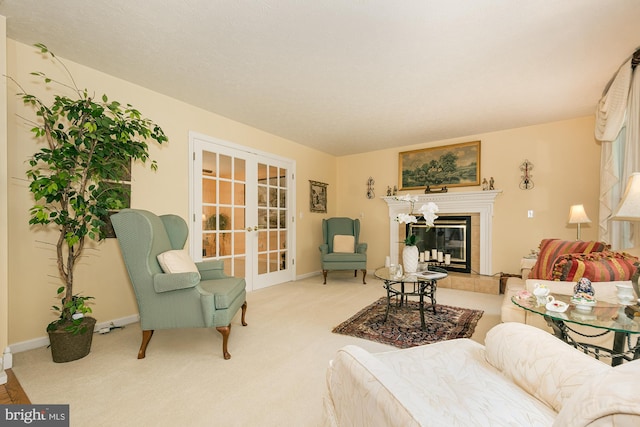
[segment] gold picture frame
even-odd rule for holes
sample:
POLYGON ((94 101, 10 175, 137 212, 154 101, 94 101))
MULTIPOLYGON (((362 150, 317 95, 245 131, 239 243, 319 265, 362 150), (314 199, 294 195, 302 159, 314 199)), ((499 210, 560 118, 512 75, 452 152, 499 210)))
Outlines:
POLYGON ((428 187, 452 187, 475 186, 480 185, 480 179, 481 173, 480 168, 481 140, 463 143, 402 152, 399 153, 399 190, 422 189, 428 187))
POLYGON ((310 212, 327 213, 327 188, 328 184, 320 182, 310 180, 310 212))

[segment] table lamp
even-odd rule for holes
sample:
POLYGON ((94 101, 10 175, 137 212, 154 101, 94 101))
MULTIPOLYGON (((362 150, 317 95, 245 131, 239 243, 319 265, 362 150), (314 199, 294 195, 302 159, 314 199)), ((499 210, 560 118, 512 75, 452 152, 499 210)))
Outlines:
MULTIPOLYGON (((608 218, 611 220, 626 221, 640 221, 640 172, 633 172, 630 176, 624 193, 619 204, 612 215, 608 218)), ((640 289, 638 282, 632 280, 632 284, 636 292, 636 295, 640 296, 640 289)))
POLYGON ((582 204, 578 204, 580 205, 575 205, 571 206, 569 216, 569 224, 577 224, 577 239, 575 240, 580 240, 581 236, 581 224, 585 223, 589 223, 592 221, 588 217, 582 204))

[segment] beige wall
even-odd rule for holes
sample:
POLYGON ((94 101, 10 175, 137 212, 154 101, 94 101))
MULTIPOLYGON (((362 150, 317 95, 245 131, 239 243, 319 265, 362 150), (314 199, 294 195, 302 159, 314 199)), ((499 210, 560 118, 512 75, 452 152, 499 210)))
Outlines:
MULTIPOLYGON (((389 254, 388 219, 387 205, 380 197, 385 196, 387 186, 398 185, 398 152, 477 140, 481 140, 481 177, 494 177, 496 189, 503 191, 495 202, 493 224, 493 273, 518 273, 520 258, 538 245, 541 239, 547 237, 575 239, 576 228, 567 224, 570 205, 582 202, 593 223, 582 229, 582 239, 597 239, 597 226, 600 147, 593 138, 594 118, 590 116, 576 119, 477 135, 338 158, 338 179, 340 191, 337 207, 342 216, 361 217, 362 225, 361 239, 368 243, 368 267, 372 269, 383 264, 385 256, 389 254), (532 175, 535 186, 532 190, 519 190, 521 172, 518 167, 526 159, 533 163, 532 175), (366 183, 369 175, 375 179, 376 199, 366 199, 366 183), (527 218, 527 210, 534 210, 534 219, 527 218)), ((479 187, 450 188, 450 192, 479 190, 479 187)))
MULTIPOLYGON (((136 167, 133 172, 132 205, 159 213, 175 213, 186 217, 188 209, 188 132, 194 131, 245 146, 253 147, 296 161, 296 195, 297 199, 296 228, 298 235, 296 261, 298 275, 319 270, 318 247, 321 236, 320 219, 337 213, 336 165, 334 157, 233 121, 94 70, 66 61, 80 88, 86 87, 100 96, 105 93, 113 100, 130 103, 161 126, 170 139, 164 147, 150 146, 151 157, 159 162, 157 174, 144 167, 136 167), (309 179, 329 183, 328 214, 309 213, 309 179)), ((10 230, 9 307, 9 344, 42 337, 47 323, 55 318, 48 308, 55 303, 55 290, 59 284, 53 251, 54 233, 29 229, 26 213, 33 203, 25 180, 26 160, 39 147, 28 132, 30 127, 21 117, 34 118, 33 111, 24 107, 16 95, 16 85, 10 85, 8 94, 9 166, 9 197, 12 202, 9 211, 10 230)), ((76 272, 76 289, 86 295, 95 296, 94 314, 100 323, 138 313, 116 241, 111 239, 90 249, 76 272)), ((53 77, 63 75, 30 46, 7 40, 8 54, 8 74, 18 80, 27 91, 44 97, 52 95, 29 72, 44 71, 53 77)))
MULTIPOLYGON (((142 166, 133 170, 132 206, 162 213, 172 212, 186 217, 188 210, 188 132, 193 131, 296 160, 296 230, 297 234, 296 265, 298 276, 319 272, 319 253, 317 247, 321 240, 320 219, 336 215, 362 218, 362 239, 369 244, 369 269, 383 264, 389 245, 387 207, 381 199, 387 186, 397 184, 397 153, 405 150, 480 139, 482 143, 482 177, 495 177, 496 188, 504 190, 496 203, 494 226, 493 271, 517 272, 519 258, 537 245, 542 237, 575 238, 575 229, 566 225, 569 205, 583 202, 592 220, 596 221, 599 149, 593 138, 593 118, 589 117, 530 127, 337 158, 230 120, 100 72, 66 61, 80 87, 90 88, 98 96, 106 92, 111 99, 130 103, 161 126, 171 141, 164 147, 151 146, 151 156, 160 163, 157 174, 142 166), (309 180, 328 183, 328 213, 309 213, 309 180), (520 178, 519 165, 527 158, 535 165, 533 176, 536 188, 528 191, 518 189, 520 178), (366 183, 369 175, 375 179, 376 199, 366 199, 366 183), (536 211, 533 219, 525 218, 528 208, 536 211)), ((58 282, 51 243, 55 240, 54 233, 29 229, 26 214, 32 202, 25 178, 26 160, 38 147, 22 117, 33 117, 33 112, 23 106, 15 95, 16 87, 8 86, 8 154, 9 198, 12 202, 8 209, 9 227, 9 343, 16 343, 44 336, 45 325, 55 317, 48 309, 53 303, 58 282)), ((100 322, 137 314, 135 302, 116 242, 108 240, 91 248, 76 272, 77 290, 95 297, 94 313, 100 322)), ((17 78, 27 91, 43 96, 51 96, 29 73, 35 69, 53 75, 58 72, 31 47, 7 39, 8 74, 17 78)), ((596 226, 583 229, 583 238, 596 238, 596 226)))

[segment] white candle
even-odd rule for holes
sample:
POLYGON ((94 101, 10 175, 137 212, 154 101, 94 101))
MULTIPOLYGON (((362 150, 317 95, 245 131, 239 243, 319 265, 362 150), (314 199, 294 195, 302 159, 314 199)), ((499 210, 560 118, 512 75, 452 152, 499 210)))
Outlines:
POLYGON ((451 254, 448 254, 448 253, 444 255, 444 261, 445 265, 450 265, 451 261, 451 254))
POLYGON ((429 251, 425 251, 424 254, 425 261, 429 261, 430 257, 430 253, 429 251))
POLYGON ((432 249, 431 252, 431 258, 434 260, 438 259, 437 258, 437 249, 432 249))
POLYGON ((437 256, 437 261, 441 263, 443 262, 443 255, 444 255, 442 251, 438 251, 437 256))
POLYGON ((385 267, 389 267, 390 265, 390 256, 386 256, 385 261, 385 267))
POLYGON ((425 260, 425 256, 424 252, 421 252, 419 255, 419 262, 424 262, 425 260))

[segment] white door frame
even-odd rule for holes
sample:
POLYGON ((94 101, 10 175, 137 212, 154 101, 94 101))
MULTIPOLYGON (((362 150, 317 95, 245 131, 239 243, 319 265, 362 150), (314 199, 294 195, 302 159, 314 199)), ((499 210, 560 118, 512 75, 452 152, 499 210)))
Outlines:
MULTIPOLYGON (((197 243, 201 236, 197 235, 200 231, 196 224, 195 185, 196 179, 200 179, 201 172, 195 170, 194 163, 195 147, 194 140, 202 141, 234 150, 255 155, 257 162, 273 160, 290 164, 287 202, 288 224, 288 242, 287 246, 290 259, 288 268, 289 274, 285 276, 287 281, 295 280, 296 274, 296 230, 295 223, 296 201, 296 189, 295 180, 296 164, 295 160, 286 158, 266 152, 209 136, 193 131, 189 131, 189 153, 190 158, 189 167, 189 231, 190 237, 189 246, 192 257, 196 261, 202 261, 202 252, 197 250, 197 243)), ((245 278, 247 282, 247 292, 257 289, 254 285, 254 280, 257 276, 257 271, 253 271, 254 263, 247 260, 245 278)), ((247 253, 247 258, 251 256, 257 256, 257 244, 246 246, 251 248, 252 254, 247 253)), ((256 233, 252 233, 252 238, 257 239, 256 233)))

